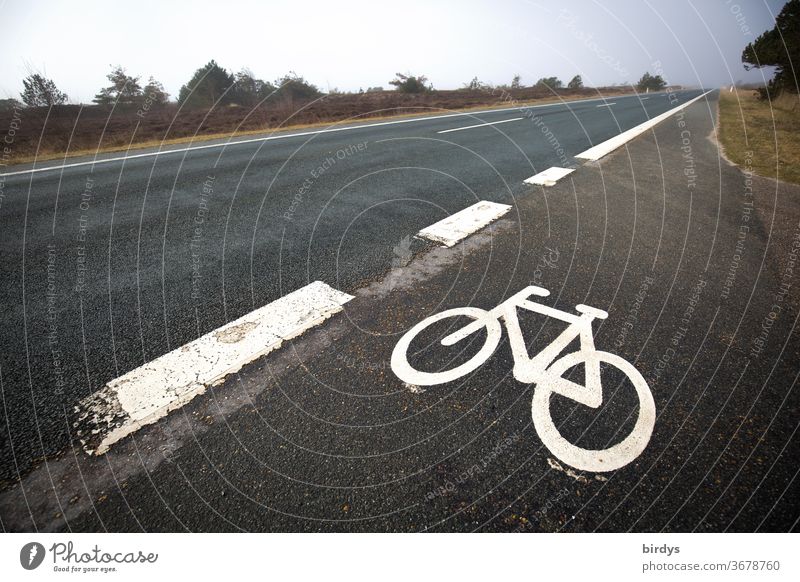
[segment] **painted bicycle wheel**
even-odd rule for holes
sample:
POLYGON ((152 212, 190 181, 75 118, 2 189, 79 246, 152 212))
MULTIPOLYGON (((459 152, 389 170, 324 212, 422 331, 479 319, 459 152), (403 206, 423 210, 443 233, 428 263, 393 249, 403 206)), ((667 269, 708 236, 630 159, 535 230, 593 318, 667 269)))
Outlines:
POLYGON ((409 330, 400 340, 394 348, 391 358, 391 366, 394 373, 403 381, 413 385, 428 386, 454 381, 472 372, 486 361, 494 352, 502 336, 502 330, 500 322, 496 319, 489 318, 486 311, 478 308, 468 307, 447 310, 434 315, 422 321, 409 330), (467 361, 451 369, 428 372, 415 369, 408 361, 408 351, 413 340, 422 332, 430 326, 444 319, 461 316, 470 318, 474 320, 483 319, 483 325, 486 329, 486 338, 483 345, 479 351, 467 361))
MULTIPOLYGON (((595 354, 599 362, 608 364, 616 368, 626 375, 633 385, 639 400, 639 414, 633 429, 627 437, 620 442, 606 449, 596 450, 581 448, 564 438, 555 425, 550 410, 550 398, 554 392, 549 386, 546 378, 536 385, 532 403, 532 414, 533 422, 540 440, 558 459, 577 469, 592 472, 606 472, 618 469, 628 464, 641 454, 649 442, 654 427, 656 414, 654 401, 647 382, 633 365, 619 356, 598 350, 595 354)), ((586 361, 586 353, 574 352, 563 357, 552 363, 546 375, 556 379, 569 369, 586 361)))

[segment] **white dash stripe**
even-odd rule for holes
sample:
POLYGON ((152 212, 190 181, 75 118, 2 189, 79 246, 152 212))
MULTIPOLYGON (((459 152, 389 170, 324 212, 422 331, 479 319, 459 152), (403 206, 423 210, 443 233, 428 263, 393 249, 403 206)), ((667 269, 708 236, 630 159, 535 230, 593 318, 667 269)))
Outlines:
POLYGON ((516 121, 524 119, 524 117, 517 117, 519 118, 514 118, 502 120, 494 122, 489 122, 467 126, 463 127, 455 128, 439 131, 436 133, 440 134, 459 131, 481 127, 500 124, 516 121))
POLYGON ((617 104, 615 103, 617 102, 610 102, 612 103, 608 103, 596 105, 596 107, 606 107, 617 104))
POLYGON ((337 290, 320 281, 316 281, 250 313, 109 382, 103 389, 82 401, 78 407, 79 423, 86 421, 91 431, 99 434, 102 439, 94 452, 100 454, 106 452, 111 445, 145 425, 151 424, 205 392, 207 387, 238 371, 244 365, 280 347, 283 342, 299 335, 341 310, 353 297, 337 290))
POLYGON ((574 169, 557 167, 551 167, 523 181, 529 184, 545 186, 553 186, 557 181, 574 172, 574 169))
POLYGON ((418 236, 450 247, 504 215, 510 210, 512 206, 486 201, 480 201, 420 231, 418 236))
POLYGON ((599 159, 623 145, 671 116, 709 94, 710 90, 676 107, 645 122, 584 151, 575 155, 575 157, 594 161, 599 159))

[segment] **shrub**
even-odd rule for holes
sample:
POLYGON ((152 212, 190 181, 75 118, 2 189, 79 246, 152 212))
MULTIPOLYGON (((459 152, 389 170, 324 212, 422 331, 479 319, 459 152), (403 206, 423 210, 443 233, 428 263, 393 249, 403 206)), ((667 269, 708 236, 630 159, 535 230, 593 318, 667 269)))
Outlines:
POLYGON ((541 78, 537 81, 536 86, 542 88, 547 88, 551 90, 558 89, 562 87, 562 82, 556 77, 548 77, 546 78, 541 78))
POLYGON ((404 93, 423 93, 433 89, 432 85, 428 84, 428 80, 426 76, 422 75, 416 76, 409 74, 396 73, 396 78, 388 82, 389 84, 395 86, 398 91, 404 93))
POLYGON ((312 99, 322 95, 322 91, 316 86, 306 81, 303 77, 298 75, 295 72, 291 71, 275 82, 278 88, 277 90, 279 95, 292 99, 312 99))

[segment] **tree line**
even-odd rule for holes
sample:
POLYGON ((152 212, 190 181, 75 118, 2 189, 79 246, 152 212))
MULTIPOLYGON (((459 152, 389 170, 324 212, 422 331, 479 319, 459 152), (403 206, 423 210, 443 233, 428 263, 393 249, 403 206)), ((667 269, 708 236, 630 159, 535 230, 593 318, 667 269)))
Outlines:
MULTIPOLYGON (((258 78, 247 68, 232 74, 212 60, 196 70, 191 79, 180 88, 177 103, 190 108, 227 105, 253 106, 268 98, 306 99, 321 96, 324 92, 292 71, 272 83, 258 78)), ((102 106, 139 106, 147 102, 148 106, 166 104, 170 97, 161 83, 151 76, 147 82, 143 84, 140 76, 131 75, 121 66, 113 66, 107 77, 110 84, 100 89, 93 99, 93 103, 102 106)), ((68 96, 58 88, 53 80, 35 72, 23 80, 23 90, 19 96, 27 107, 44 107, 68 103, 68 96)))
MULTIPOLYGON (((493 85, 480 81, 476 76, 468 83, 463 85, 466 90, 475 90, 498 89, 502 90, 519 89, 527 87, 521 83, 521 75, 515 75, 510 84, 505 84, 493 85)), ((530 87, 554 90, 565 88, 562 81, 554 76, 552 77, 545 77, 541 78, 534 84, 530 87)), ((566 89, 579 89, 584 88, 583 81, 581 75, 575 75, 566 85, 566 89)))
MULTIPOLYGON (((323 95, 323 90, 292 71, 272 83, 256 77, 247 67, 236 73, 229 72, 212 60, 195 71, 190 80, 181 87, 177 99, 178 104, 190 108, 208 108, 221 105, 234 105, 252 107, 269 99, 295 100, 312 99, 323 95)), ((146 83, 142 83, 140 76, 131 75, 121 66, 113 66, 107 77, 109 84, 101 88, 92 101, 99 106, 140 106, 146 102, 149 106, 166 104, 170 97, 161 83, 151 76, 146 83)), ((53 80, 36 73, 23 80, 22 102, 28 107, 41 107, 65 104, 69 97, 58 88, 53 80)), ((412 94, 434 91, 433 86, 425 75, 413 75, 409 73, 398 73, 389 82, 398 92, 412 94)), ((510 84, 493 86, 482 82, 476 77, 463 86, 468 90, 503 89, 524 89, 520 75, 514 75, 510 84)), ((661 76, 645 73, 636 86, 641 91, 662 89, 667 85, 661 76)), ((565 88, 561 80, 553 76, 540 78, 532 87, 554 91, 565 88)), ((575 75, 566 85, 567 89, 573 90, 585 87, 581 75, 575 75)), ((383 91, 383 87, 370 87, 358 93, 367 93, 383 91)), ((341 94, 337 89, 328 90, 328 95, 341 94)))

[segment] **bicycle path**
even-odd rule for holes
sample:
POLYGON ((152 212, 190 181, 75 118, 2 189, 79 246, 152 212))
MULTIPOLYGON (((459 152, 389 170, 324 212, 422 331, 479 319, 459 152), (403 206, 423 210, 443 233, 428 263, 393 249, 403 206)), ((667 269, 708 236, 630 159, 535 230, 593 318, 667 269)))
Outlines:
MULTIPOLYGON (((551 188, 531 187, 503 218, 450 248, 397 241, 395 268, 357 292, 340 314, 231 377, 160 422, 119 443, 103 457, 87 458, 76 445, 73 455, 45 463, 17 487, 0 495, 7 529, 37 528, 79 531, 583 531, 789 531, 798 520, 796 465, 798 343, 795 331, 798 303, 794 265, 800 228, 799 188, 751 177, 722 160, 711 140, 716 116, 713 102, 700 101, 601 161, 584 165, 551 188), (596 347, 631 362, 647 382, 657 408, 653 434, 643 452, 626 466, 611 472, 580 471, 559 460, 541 441, 530 419, 534 386, 515 381, 507 332, 490 358, 469 376, 441 385, 422 387, 403 383, 391 370, 391 351, 405 332, 424 319, 449 308, 471 306, 489 310, 530 284, 546 288, 552 295, 536 300, 571 313, 579 303, 607 311, 608 319, 593 322, 596 347)), ((638 416, 635 392, 613 375, 603 379, 604 404, 596 410, 554 396, 549 410, 562 435, 586 449, 603 449, 622 439, 638 416)), ((446 347, 437 342, 444 329, 418 339, 429 348, 413 358, 414 366, 435 370, 457 365, 480 349, 481 336, 464 345, 446 347)), ((565 324, 522 311, 518 318, 532 356, 562 332, 565 324)))

